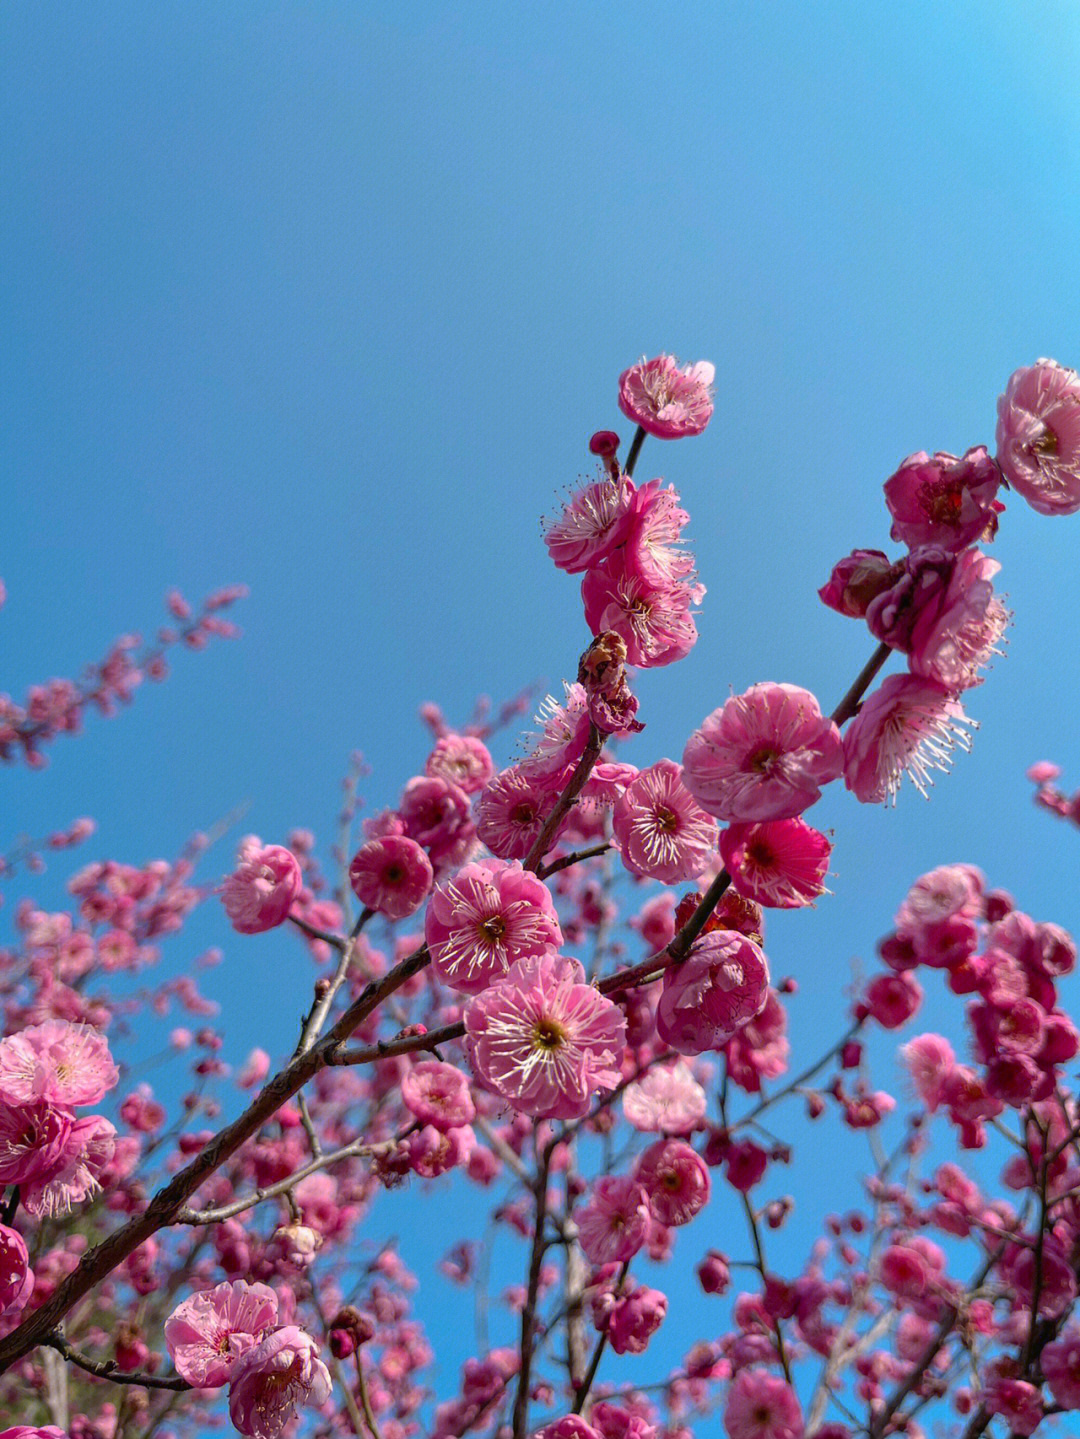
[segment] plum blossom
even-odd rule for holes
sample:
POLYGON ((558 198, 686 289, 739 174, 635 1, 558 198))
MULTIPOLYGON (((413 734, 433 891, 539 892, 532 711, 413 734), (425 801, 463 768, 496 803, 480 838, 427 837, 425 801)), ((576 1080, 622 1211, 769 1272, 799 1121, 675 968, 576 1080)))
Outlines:
POLYGON ((476 1113, 465 1075, 452 1065, 436 1060, 423 1060, 410 1067, 402 1077, 401 1086, 402 1100, 422 1125, 431 1125, 443 1132, 470 1124, 476 1113))
POLYGON ((713 412, 712 389, 715 379, 715 367, 707 361, 700 361, 680 369, 674 356, 662 354, 650 360, 642 360, 622 373, 619 382, 619 409, 630 419, 650 434, 665 440, 697 435, 705 431, 713 412))
POLYGON ((112 1124, 100 1116, 89 1116, 73 1121, 62 1152, 52 1164, 26 1176, 20 1184, 20 1200, 25 1210, 36 1218, 62 1216, 101 1188, 100 1177, 113 1158, 116 1146, 116 1131, 112 1124))
POLYGON ((267 1334, 237 1358, 230 1380, 229 1415, 236 1429, 249 1439, 275 1439, 295 1416, 299 1406, 321 1406, 329 1398, 332 1387, 329 1372, 318 1356, 319 1348, 314 1339, 296 1325, 286 1325, 267 1334))
POLYGON ((902 563, 893 563, 884 552, 874 550, 856 550, 835 565, 826 584, 817 591, 824 604, 848 617, 864 618, 871 602, 880 594, 890 588, 898 576, 902 563))
POLYGON ((743 1369, 736 1375, 729 1388, 723 1419, 725 1429, 730 1439, 803 1439, 804 1423, 799 1402, 792 1388, 781 1378, 761 1369, 743 1369))
POLYGON ((594 1266, 629 1260, 637 1253, 645 1241, 651 1220, 647 1194, 636 1178, 624 1176, 602 1176, 595 1182, 589 1202, 574 1213, 584 1254, 594 1266))
POLYGON ((1004 395, 998 399, 997 458, 1008 482, 1037 512, 1048 515, 1066 515, 1080 510, 1080 375, 1050 359, 1040 359, 1032 366, 1018 369, 1010 378, 1004 395))
POLYGON ((540 739, 520 766, 521 771, 531 781, 546 789, 559 789, 564 775, 577 763, 585 749, 589 737, 591 721, 586 691, 580 683, 564 684, 566 699, 564 704, 559 703, 549 694, 541 705, 536 721, 542 728, 540 739))
POLYGON ((635 875, 671 884, 697 877, 715 855, 717 832, 716 821, 697 804, 681 780, 681 766, 669 759, 662 759, 647 769, 640 771, 616 802, 613 817, 614 836, 625 866, 635 875))
POLYGON ((688 1064, 679 1059, 674 1064, 656 1065, 642 1078, 628 1085, 623 1094, 623 1111, 630 1124, 640 1131, 679 1135, 692 1131, 705 1114, 707 1103, 705 1091, 694 1077, 688 1064))
POLYGON ((425 937, 437 975, 461 993, 475 994, 503 975, 519 959, 551 952, 562 943, 562 934, 550 892, 542 881, 524 870, 519 862, 489 859, 464 866, 453 878, 436 886, 425 919, 425 937))
POLYGON ((477 814, 477 833, 480 840, 496 855, 508 860, 526 858, 541 829, 553 801, 549 790, 529 777, 520 765, 510 767, 497 774, 485 787, 480 796, 477 814))
POLYGON ((33 1271, 30 1266, 29 1255, 25 1241, 18 1231, 5 1224, 0 1224, 0 1316, 17 1312, 24 1307, 32 1292, 35 1281, 33 1271))
POLYGON ((914 548, 931 543, 955 552, 994 534, 1000 505, 994 501, 1002 479, 1000 470, 984 446, 969 448, 961 458, 941 451, 931 456, 922 451, 908 457, 884 486, 886 502, 893 519, 891 538, 914 548))
POLYGON ((834 722, 822 715, 816 698, 808 691, 789 684, 761 683, 732 698, 709 716, 688 740, 684 754, 684 783, 705 810, 724 820, 753 821, 792 818, 818 800, 822 786, 840 775, 843 765, 840 734, 834 722))
POLYGON ((238 1358, 278 1321, 279 1297, 267 1285, 239 1280, 219 1284, 213 1288, 195 1293, 176 1307, 165 1323, 164 1334, 167 1347, 178 1373, 197 1388, 218 1388, 228 1382, 238 1358))
POLYGON ((353 857, 349 867, 350 884, 358 899, 368 908, 392 920, 402 919, 415 912, 427 895, 433 879, 433 868, 428 856, 416 841, 405 836, 386 836, 368 840, 353 857))
POLYGON ((952 694, 934 682, 912 675, 892 675, 869 697, 845 734, 843 744, 844 784, 864 803, 894 802, 905 772, 924 799, 932 783, 931 770, 947 771, 952 766, 952 748, 970 749, 970 737, 965 727, 973 724, 952 694))
POLYGON ((686 960, 665 970, 656 1019, 658 1033, 667 1044, 682 1054, 695 1054, 720 1047, 763 1009, 768 995, 769 973, 766 958, 757 943, 736 931, 720 929, 703 934, 686 960))
POLYGON ((581 584, 586 622, 594 636, 612 630, 625 640, 627 663, 643 668, 662 667, 683 658, 696 642, 698 634, 692 610, 704 596, 704 587, 685 579, 657 580, 651 577, 634 557, 622 550, 604 565, 589 570, 581 584))
POLYGON ((749 824, 732 824, 720 835, 720 854, 736 888, 740 893, 767 907, 792 908, 809 905, 825 891, 824 880, 833 846, 826 836, 797 818, 749 824))
POLYGON ((551 560, 566 573, 580 573, 603 562, 624 539, 629 520, 631 503, 635 488, 631 480, 623 478, 614 482, 605 479, 576 490, 558 518, 544 522, 544 538, 551 560))
POLYGON ((106 1038, 88 1025, 70 1023, 64 1020, 50 1020, 23 1029, 0 1043, 0 1098, 14 1104, 26 1104, 39 1099, 64 1108, 95 1104, 118 1082, 118 1071, 111 1058, 106 1038))
POLYGON ((639 1354, 644 1352, 652 1336, 659 1327, 666 1315, 668 1304, 667 1296, 660 1291, 644 1286, 639 1286, 616 1297, 607 1320, 606 1330, 611 1348, 615 1354, 639 1354))
POLYGON ((494 771, 490 753, 482 741, 474 736, 452 733, 440 737, 425 763, 425 773, 430 777, 439 777, 455 784, 466 794, 478 793, 491 777, 494 771))
POLYGON ((709 1171, 704 1161, 691 1146, 679 1139, 660 1139, 647 1148, 638 1159, 634 1176, 647 1192, 649 1206, 655 1219, 669 1227, 685 1225, 707 1204, 711 1190, 709 1171))
POLYGON ((266 931, 283 923, 302 886, 302 874, 298 863, 291 851, 280 846, 262 846, 257 842, 245 846, 238 869, 224 882, 222 893, 223 904, 234 929, 243 934, 253 934, 266 931))
POLYGON ((519 1112, 539 1118, 576 1118, 584 1114, 596 1089, 611 1089, 619 1081, 619 1067, 624 1047, 625 1020, 619 1008, 586 982, 584 970, 575 958, 543 954, 519 960, 500 981, 470 1000, 464 1012, 470 1060, 481 1077, 519 1112))

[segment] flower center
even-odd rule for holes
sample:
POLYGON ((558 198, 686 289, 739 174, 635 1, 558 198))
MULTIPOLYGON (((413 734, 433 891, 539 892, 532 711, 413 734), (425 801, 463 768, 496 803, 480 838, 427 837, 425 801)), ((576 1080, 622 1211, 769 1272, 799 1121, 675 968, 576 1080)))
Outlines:
POLYGON ((506 930, 505 920, 502 915, 494 915, 485 920, 480 926, 480 932, 485 938, 497 942, 504 937, 506 930))
POLYGON ((545 1016, 537 1020, 533 1030, 533 1040, 536 1048, 550 1052, 554 1051, 561 1047, 565 1040, 566 1033, 562 1026, 554 1019, 545 1016))
POLYGON ((509 817, 512 823, 524 826, 532 825, 537 816, 536 806, 526 801, 521 801, 511 809, 509 817))
POLYGON ((766 744, 761 746, 750 755, 748 763, 750 769, 760 774, 771 774, 779 757, 778 752, 770 745, 766 744))
POLYGON ((1044 426, 1042 433, 1032 446, 1034 453, 1040 456, 1055 455, 1058 450, 1058 438, 1055 432, 1048 426, 1044 426))
POLYGON ((393 886, 402 884, 406 878, 406 871, 400 863, 392 862, 385 867, 383 874, 383 880, 385 884, 393 886))
POLYGON ((673 810, 664 805, 659 805, 654 809, 653 814, 656 825, 661 831, 671 834, 676 833, 678 829, 678 817, 673 810))

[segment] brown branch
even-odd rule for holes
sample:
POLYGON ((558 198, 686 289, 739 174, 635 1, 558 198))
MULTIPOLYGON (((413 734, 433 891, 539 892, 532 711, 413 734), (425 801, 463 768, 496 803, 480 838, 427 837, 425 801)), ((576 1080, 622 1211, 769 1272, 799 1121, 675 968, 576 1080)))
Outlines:
POLYGON ((599 757, 605 737, 591 722, 587 743, 571 777, 543 825, 524 861, 524 869, 535 873, 539 871, 545 854, 556 837, 566 816, 576 801, 578 795, 588 779, 599 757))
POLYGON ((55 1332, 47 1335, 40 1341, 42 1345, 54 1350, 70 1363, 98 1378, 122 1385, 137 1385, 141 1387, 178 1391, 190 1390, 192 1386, 181 1377, 164 1378, 142 1373, 130 1373, 120 1371, 115 1360, 94 1360, 76 1351, 62 1334, 55 1332))
POLYGON ((538 1164, 534 1188, 535 1200, 535 1224, 531 1250, 526 1297, 521 1318, 520 1361, 517 1388, 513 1410, 513 1439, 525 1439, 527 1431, 531 1366, 534 1353, 536 1311, 545 1241, 544 1233, 547 1210, 548 1177, 553 1145, 547 1145, 538 1154, 538 1164))

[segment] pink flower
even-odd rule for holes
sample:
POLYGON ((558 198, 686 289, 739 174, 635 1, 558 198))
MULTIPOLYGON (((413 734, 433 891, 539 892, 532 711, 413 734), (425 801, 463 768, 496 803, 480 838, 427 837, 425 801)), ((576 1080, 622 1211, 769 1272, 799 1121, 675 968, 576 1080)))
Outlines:
POLYGON ((405 836, 387 836, 368 840, 353 857, 349 869, 349 878, 353 891, 364 906, 393 920, 402 919, 415 912, 426 896, 433 880, 432 864, 427 855, 416 841, 405 836))
POLYGON ((263 1049, 257 1047, 251 1050, 245 1063, 236 1079, 237 1085, 244 1089, 250 1089, 262 1084, 269 1072, 271 1062, 269 1054, 263 1049))
POLYGON ((609 1089, 618 1083, 626 1023, 620 1009, 586 982, 583 968, 575 958, 545 955, 518 960, 501 980, 468 1002, 464 1014, 471 1063, 480 1076, 518 1111, 540 1118, 577 1118, 587 1112, 591 1095, 599 1088, 609 1089))
POLYGON ((619 384, 619 407, 624 414, 647 432, 659 438, 672 439, 697 435, 704 431, 713 413, 712 388, 715 378, 715 368, 710 362, 700 361, 680 369, 674 356, 662 354, 653 359, 641 361, 621 374, 619 384))
POLYGON ((118 1082, 118 1071, 112 1060, 105 1037, 87 1025, 78 1025, 62 1020, 51 1020, 31 1026, 0 1042, 0 1097, 14 1104, 24 1104, 40 1098, 64 1108, 95 1104, 118 1082))
POLYGON ((765 955, 754 941, 732 929, 707 932, 698 940, 687 959, 665 971, 657 1013, 657 1031, 666 1043, 682 1054, 695 1054, 719 1048, 764 1008, 768 993, 769 972, 765 955))
POLYGON ((436 870, 450 868, 462 862, 474 846, 475 836, 468 795, 457 784, 438 776, 416 776, 405 785, 399 810, 407 835, 428 851, 433 866, 436 870))
POLYGON ((668 1299, 662 1292, 645 1286, 641 1286, 628 1293, 624 1293, 615 1299, 606 1327, 610 1346, 615 1354, 639 1354, 644 1352, 651 1338, 667 1315, 668 1299))
POLYGON ((750 821, 792 818, 818 800, 821 786, 840 775, 842 767, 841 739, 835 723, 822 716, 817 700, 809 691, 788 684, 762 683, 731 699, 713 712, 691 736, 684 751, 684 784, 705 809, 723 820, 750 821))
POLYGON ((723 1422, 729 1439, 803 1439, 804 1423, 799 1402, 793 1390, 783 1379, 760 1369, 743 1369, 736 1375, 729 1388, 723 1422))
POLYGON ((1052 360, 1040 359, 1032 366, 1019 369, 1011 376, 1004 395, 998 399, 997 459, 1008 481, 1039 513, 1050 515, 1072 514, 1080 507, 1080 376, 1052 360))
POLYGON ((932 783, 931 770, 949 771, 954 745, 968 751, 971 739, 964 726, 972 724, 953 695, 935 683, 913 675, 892 675, 869 697, 845 734, 843 744, 844 784, 864 803, 894 802, 905 772, 924 799, 932 783))
POLYGON ((1029 1436, 1037 1429, 1043 1417, 1043 1407, 1040 1392, 1034 1385, 1022 1380, 1000 1377, 993 1380, 986 1388, 983 1399, 986 1412, 1004 1417, 1011 1432, 1016 1435, 1029 1436))
POLYGON ((565 685, 566 705, 559 704, 551 695, 546 696, 536 722, 542 726, 542 733, 538 742, 520 766, 521 772, 531 781, 545 789, 561 789, 564 775, 580 760, 588 741, 591 724, 586 691, 581 684, 565 685))
POLYGON ((919 1010, 924 994, 922 987, 911 973, 878 975, 867 987, 863 1003, 868 1014, 886 1029, 895 1029, 900 1027, 919 1010))
POLYGON ((1046 1345, 1042 1352, 1040 1364, 1048 1386, 1055 1401, 1067 1409, 1080 1409, 1080 1328, 1071 1324, 1057 1339, 1046 1345))
POLYGON ((54 1425, 37 1426, 17 1425, 0 1432, 0 1439, 68 1439, 67 1432, 54 1425))
POLYGON ((536 1439, 600 1439, 599 1432, 578 1415, 571 1414, 547 1425, 538 1435, 536 1439))
POLYGON ((890 561, 884 552, 873 550, 855 550, 833 567, 828 583, 817 591, 823 603, 844 615, 856 618, 864 617, 871 602, 894 584, 902 565, 890 561))
POLYGON ((956 692, 981 683, 980 668, 988 663, 992 655, 1001 653, 997 646, 1009 622, 1009 613, 994 595, 992 579, 1001 566, 976 549, 967 549, 957 557, 946 586, 918 611, 910 636, 910 666, 913 673, 934 680, 944 688, 956 692))
POLYGON ((688 1223, 708 1203, 711 1187, 708 1169, 704 1161, 691 1146, 679 1139, 660 1139, 647 1148, 639 1158, 635 1170, 635 1177, 646 1190, 649 1206, 655 1219, 670 1228, 688 1223))
POLYGON ((16 1313, 24 1307, 34 1287, 34 1274, 30 1266, 26 1243, 18 1231, 6 1225, 0 1224, 0 1316, 16 1313))
POLYGON ((254 1345, 264 1332, 278 1322, 278 1297, 266 1284, 236 1281, 219 1284, 214 1288, 196 1293, 179 1304, 165 1322, 164 1333, 166 1345, 179 1375, 197 1388, 218 1388, 227 1383, 239 1356, 254 1345))
POLYGON ((926 945, 929 939, 953 919, 973 919, 981 913, 985 880, 980 871, 971 865, 956 864, 941 866, 920 877, 911 888, 895 918, 896 928, 904 936, 911 939, 917 951, 926 945))
POLYGON ((632 1259, 645 1242, 651 1219, 646 1193, 636 1179, 628 1176, 606 1176, 596 1181, 588 1204, 574 1212, 581 1246, 590 1263, 596 1266, 632 1259))
POLYGON ((664 666, 683 658, 696 642, 698 635, 691 609, 700 603, 705 588, 686 580, 658 581, 650 577, 634 557, 621 550, 604 565, 588 571, 581 587, 586 621, 593 635, 614 631, 626 642, 626 662, 643 668, 664 666))
POLYGON ((25 1179, 20 1186, 20 1200, 25 1210, 37 1219, 46 1216, 54 1218, 66 1215, 75 1203, 80 1203, 101 1188, 99 1176, 113 1159, 116 1143, 116 1132, 112 1124, 100 1116, 90 1116, 74 1121, 61 1153, 52 1165, 25 1179))
POLYGON ((740 893, 767 907, 792 908, 808 905, 825 891, 824 881, 833 847, 827 837, 798 818, 750 824, 732 824, 721 834, 719 846, 724 865, 740 893))
POLYGON ((425 764, 425 773, 430 777, 439 777, 455 784, 466 794, 472 794, 480 791, 493 775, 493 762, 487 747, 477 737, 452 733, 440 737, 425 764))
POLYGON ((984 446, 969 449, 960 459, 943 451, 931 456, 922 451, 908 457, 884 486, 886 502, 893 517, 891 538, 913 548, 931 543, 956 552, 981 539, 993 537, 1000 507, 995 501, 1002 474, 984 446))
POLYGON ((520 766, 513 766, 500 772, 484 789, 479 800, 477 815, 477 833, 480 840, 495 854, 505 859, 525 859, 541 830, 547 813, 552 805, 552 795, 546 788, 528 777, 520 766))
POLYGON ((633 562, 634 569, 655 583, 666 584, 688 578, 693 569, 693 558, 683 548, 682 531, 691 517, 681 506, 679 494, 671 485, 664 487, 662 479, 646 482, 633 495, 625 543, 633 562))
POLYGON ((689 1133, 705 1115, 707 1102, 704 1089, 694 1078, 689 1066, 682 1059, 675 1063, 651 1068, 644 1078, 628 1085, 623 1094, 623 1111, 630 1124, 640 1131, 674 1135, 689 1133))
POLYGON ((62 1164, 71 1136, 74 1121, 71 1115, 41 1100, 25 1105, 9 1105, 0 1101, 0 1184, 23 1184, 56 1171, 62 1164))
POLYGON ((624 863, 632 874, 670 884, 696 878, 716 854, 717 824, 695 801, 681 780, 681 766, 669 759, 662 759, 648 769, 640 771, 616 803, 613 818, 614 837, 624 863))
POLYGON ((550 557, 556 566, 568 573, 580 573, 603 562, 624 539, 629 521, 631 501, 636 489, 631 480, 624 478, 614 482, 606 479, 576 490, 558 518, 544 522, 544 538, 550 557))
POLYGON ((476 1113, 465 1075, 451 1065, 437 1060, 424 1060, 413 1065, 404 1074, 401 1081, 401 1095, 406 1106, 422 1125, 429 1124, 444 1132, 470 1124, 476 1113))
POLYGON ((491 859, 464 866, 453 878, 436 886, 425 919, 425 937, 435 970, 444 981, 464 994, 476 994, 505 973, 519 959, 551 952, 562 943, 562 935, 551 894, 544 883, 523 869, 520 863, 491 859))
POLYGON ((232 1372, 229 1399, 229 1415, 236 1429, 250 1439, 276 1439, 302 1405, 320 1406, 329 1398, 332 1386, 328 1369, 318 1357, 319 1349, 315 1341, 297 1325, 287 1325, 268 1334, 239 1357, 232 1372))
POLYGON ((289 850, 279 846, 256 846, 247 849, 237 869, 225 882, 222 893, 223 903, 234 929, 243 934, 252 934, 266 931, 283 923, 302 886, 302 874, 296 858, 289 850))

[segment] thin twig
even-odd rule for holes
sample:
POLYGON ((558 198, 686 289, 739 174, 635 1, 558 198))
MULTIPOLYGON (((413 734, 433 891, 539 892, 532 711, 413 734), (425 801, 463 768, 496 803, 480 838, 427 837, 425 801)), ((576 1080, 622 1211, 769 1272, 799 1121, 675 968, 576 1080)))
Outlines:
POLYGON ((137 1385, 142 1387, 178 1391, 187 1390, 193 1387, 181 1377, 163 1378, 148 1374, 120 1372, 115 1359, 95 1360, 76 1351, 63 1335, 53 1332, 44 1336, 39 1343, 61 1354, 64 1359, 96 1377, 121 1385, 137 1385))

